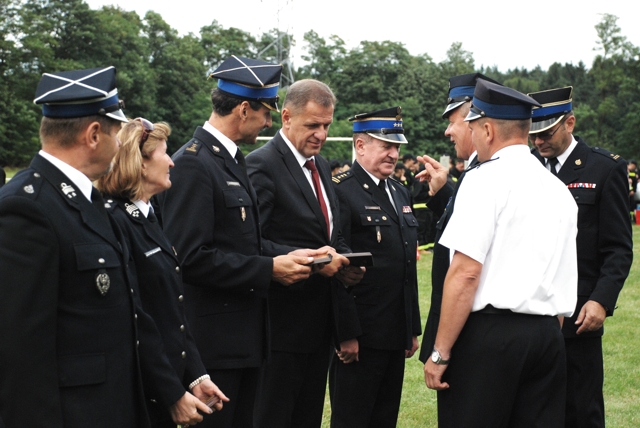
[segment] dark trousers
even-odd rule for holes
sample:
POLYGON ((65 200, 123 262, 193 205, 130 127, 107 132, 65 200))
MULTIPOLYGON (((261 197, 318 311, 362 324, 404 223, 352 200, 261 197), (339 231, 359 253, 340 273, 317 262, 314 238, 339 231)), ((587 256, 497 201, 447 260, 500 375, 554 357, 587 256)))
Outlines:
POLYGON ((557 317, 514 314, 489 314, 471 313, 451 352, 451 361, 443 377, 443 381, 448 382, 451 388, 438 392, 438 414, 439 428, 459 428, 463 427, 484 428, 560 428, 564 426, 566 382, 566 364, 564 342, 557 317))
POLYGON ((257 385, 259 377, 259 368, 245 368, 241 369, 233 369, 207 370, 212 380, 231 401, 224 403, 222 411, 217 411, 210 415, 205 415, 203 421, 197 425, 200 428, 253 428, 253 416, 257 385))
POLYGON ((345 364, 334 354, 331 364, 329 379, 331 402, 331 428, 337 428, 392 428, 396 427, 401 397, 405 363, 405 350, 379 350, 360 346, 359 361, 345 364))
POLYGON ((272 351, 269 361, 262 368, 256 401, 255 418, 255 428, 319 428, 321 425, 329 362, 329 345, 313 353, 296 353, 272 351))
POLYGON ((567 395, 565 428, 605 428, 605 422, 603 387, 603 366, 602 343, 601 337, 586 337, 582 338, 565 338, 565 343, 567 358, 567 395))

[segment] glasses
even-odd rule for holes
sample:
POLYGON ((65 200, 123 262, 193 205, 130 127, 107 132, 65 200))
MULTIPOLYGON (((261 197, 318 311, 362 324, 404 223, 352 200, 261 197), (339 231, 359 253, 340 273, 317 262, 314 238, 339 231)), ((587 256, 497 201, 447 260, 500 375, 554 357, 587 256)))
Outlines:
POLYGON ((537 138, 543 141, 549 141, 555 134, 558 130, 564 126, 566 119, 563 119, 561 123, 553 132, 549 133, 540 133, 532 135, 531 138, 532 142, 535 142, 537 138))
POLYGON ((154 126, 151 122, 144 118, 140 117, 133 120, 141 123, 143 127, 143 131, 139 146, 141 150, 143 146, 146 141, 147 141, 150 134, 154 130, 154 126))

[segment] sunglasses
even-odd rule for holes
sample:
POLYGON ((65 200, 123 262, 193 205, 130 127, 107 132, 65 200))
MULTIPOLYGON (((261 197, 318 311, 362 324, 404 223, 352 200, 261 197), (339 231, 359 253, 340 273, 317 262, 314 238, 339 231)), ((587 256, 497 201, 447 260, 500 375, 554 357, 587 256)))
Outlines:
POLYGON ((543 141, 548 141, 554 136, 557 131, 563 127, 566 121, 565 117, 560 123, 558 127, 552 132, 550 133, 548 132, 544 133, 532 134, 531 137, 532 142, 533 142, 537 139, 539 139, 543 141))
POLYGON ((154 130, 154 126, 151 122, 144 118, 140 117, 133 120, 141 123, 143 127, 143 131, 139 146, 141 150, 143 146, 146 141, 147 141, 150 134, 154 130))

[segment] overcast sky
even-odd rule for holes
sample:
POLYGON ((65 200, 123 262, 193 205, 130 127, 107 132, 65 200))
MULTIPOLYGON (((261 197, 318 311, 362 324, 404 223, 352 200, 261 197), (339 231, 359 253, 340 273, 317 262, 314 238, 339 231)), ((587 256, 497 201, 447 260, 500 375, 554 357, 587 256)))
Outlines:
POLYGON ((498 0, 455 0, 441 1, 417 0, 369 1, 327 0, 316 1, 304 0, 182 0, 161 2, 157 0, 85 0, 94 10, 104 5, 116 5, 125 10, 135 10, 142 18, 149 9, 159 13, 170 26, 183 34, 191 32, 198 35, 199 29, 215 20, 224 27, 236 27, 257 36, 275 27, 293 34, 298 43, 294 50, 294 67, 302 65, 299 57, 303 52, 303 34, 312 29, 327 40, 330 35, 336 35, 343 39, 349 48, 357 46, 361 40, 378 41, 388 40, 403 43, 412 55, 427 54, 436 62, 444 61, 448 48, 455 42, 461 42, 463 49, 472 52, 476 67, 496 65, 503 72, 517 67, 531 69, 539 65, 545 70, 554 62, 578 64, 581 60, 590 68, 595 54, 597 35, 594 26, 601 21, 604 12, 616 15, 623 35, 636 46, 640 45, 640 26, 637 21, 640 4, 630 0, 539 0, 530 2, 498 0))

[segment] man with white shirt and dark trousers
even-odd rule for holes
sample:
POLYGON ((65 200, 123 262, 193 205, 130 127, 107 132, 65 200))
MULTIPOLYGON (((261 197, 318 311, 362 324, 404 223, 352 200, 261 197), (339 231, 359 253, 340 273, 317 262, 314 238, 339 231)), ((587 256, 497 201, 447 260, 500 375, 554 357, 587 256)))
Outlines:
POLYGON ((480 163, 468 172, 458 190, 456 208, 440 241, 454 253, 445 281, 440 322, 431 358, 424 367, 427 386, 438 391, 439 426, 443 428, 468 426, 560 428, 564 423, 564 400, 566 381, 565 352, 558 316, 570 316, 575 306, 577 283, 576 235, 577 229, 577 209, 569 191, 551 176, 530 156, 527 142, 532 106, 540 106, 535 100, 510 88, 479 80, 476 86, 471 108, 467 118, 480 163))

